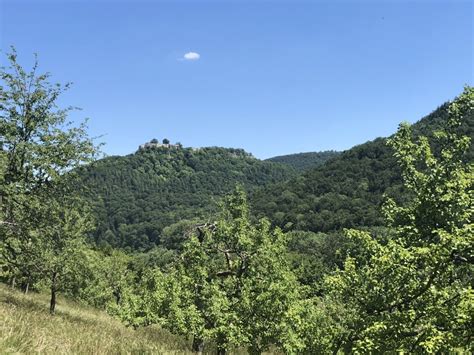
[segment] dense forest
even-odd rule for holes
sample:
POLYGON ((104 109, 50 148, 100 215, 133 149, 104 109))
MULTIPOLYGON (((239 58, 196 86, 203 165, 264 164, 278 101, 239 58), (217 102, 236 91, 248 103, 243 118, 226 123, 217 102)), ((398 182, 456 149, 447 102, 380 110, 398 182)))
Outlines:
POLYGON ((336 151, 323 151, 321 152, 312 152, 292 154, 273 157, 265 160, 280 163, 291 166, 298 171, 302 171, 317 167, 323 164, 328 160, 340 154, 336 151))
MULTIPOLYGON (((338 154, 333 152, 261 162, 240 149, 208 148, 194 149, 159 141, 125 157, 99 158, 99 145, 89 135, 86 123, 75 124, 67 118, 71 108, 61 109, 59 98, 69 86, 51 82, 49 74, 40 74, 37 62, 30 72, 19 66, 14 48, 7 56, 9 65, 0 69, 0 242, 2 294, 7 294, 6 302, 18 297, 5 288, 48 296, 50 318, 41 320, 48 325, 63 314, 57 310, 58 295, 64 295, 78 303, 106 312, 117 321, 131 328, 124 330, 113 322, 114 333, 124 336, 120 351, 135 352, 170 348, 141 341, 133 348, 132 339, 146 329, 159 334, 172 333, 180 349, 200 354, 207 351, 223 354, 236 351, 259 354, 267 351, 294 354, 391 353, 472 353, 474 349, 474 292, 472 286, 474 266, 474 147, 474 88, 468 86, 455 98, 415 124, 402 123, 394 135, 368 142, 338 154)), ((9 322, 24 316, 26 310, 16 305, 9 308, 9 322)), ((67 330, 72 344, 75 331, 67 330)), ((18 352, 20 348, 9 345, 9 351, 18 352)))
POLYGON ((95 162, 82 169, 80 187, 87 189, 87 196, 98 219, 98 228, 94 235, 97 243, 136 250, 146 250, 162 242, 162 232, 165 227, 173 228, 173 224, 183 224, 183 220, 205 219, 216 210, 219 198, 233 190, 238 183, 250 191, 260 186, 287 180, 296 174, 292 169, 276 163, 260 161, 242 150, 213 147, 197 149, 157 147, 139 150, 135 153, 124 157, 109 157, 95 162))

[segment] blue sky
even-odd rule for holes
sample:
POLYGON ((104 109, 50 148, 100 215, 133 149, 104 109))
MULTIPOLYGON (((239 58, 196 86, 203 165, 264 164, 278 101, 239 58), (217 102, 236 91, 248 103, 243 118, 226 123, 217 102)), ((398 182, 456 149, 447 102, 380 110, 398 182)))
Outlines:
POLYGON ((55 81, 71 81, 75 84, 60 103, 82 107, 83 111, 73 114, 73 120, 89 116, 91 135, 103 135, 105 153, 123 155, 135 151, 138 145, 153 138, 168 138, 188 146, 219 146, 244 148, 260 158, 290 153, 333 149, 342 150, 371 139, 393 133, 401 121, 415 121, 460 93, 465 84, 473 84, 473 4, 469 1, 275 1, 48 1, 0 0, 0 43, 2 51, 15 44, 23 64, 31 64, 33 51, 39 54, 41 68, 52 73, 55 81))

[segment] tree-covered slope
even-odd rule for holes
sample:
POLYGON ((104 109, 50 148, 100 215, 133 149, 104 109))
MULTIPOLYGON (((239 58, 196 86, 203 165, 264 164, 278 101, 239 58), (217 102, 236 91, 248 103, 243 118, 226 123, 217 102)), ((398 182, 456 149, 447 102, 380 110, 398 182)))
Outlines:
POLYGON ((181 221, 198 217, 203 218, 216 207, 216 203, 222 195, 232 190, 236 184, 242 184, 246 189, 251 190, 256 187, 285 180, 295 175, 294 170, 281 164, 262 161, 239 149, 227 149, 214 147, 200 149, 159 147, 140 150, 128 156, 113 156, 98 161, 82 170, 81 176, 98 221, 98 228, 95 235, 97 243, 106 243, 116 247, 129 247, 133 249, 145 249, 159 243, 163 228, 181 221))
MULTIPOLYGON (((374 226, 382 224, 380 209, 384 193, 399 199, 403 198, 400 172, 392 151, 386 144, 387 138, 378 138, 372 141, 356 146, 331 159, 321 166, 310 170, 288 181, 272 185, 255 192, 252 199, 252 205, 257 215, 269 217, 274 223, 287 229, 292 229, 327 232, 357 226, 374 226)), ((444 104, 414 125, 415 133, 432 136, 434 131, 441 127, 447 118, 448 105, 444 104)), ((463 134, 472 137, 474 136, 474 116, 464 117, 460 130, 463 134)), ((474 159, 474 150, 472 144, 467 159, 474 159)))
POLYGON ((288 165, 292 167, 298 171, 303 171, 320 166, 330 159, 339 155, 341 153, 336 151, 330 150, 331 151, 313 152, 300 153, 278 156, 267 159, 267 161, 275 162, 284 164, 288 165))

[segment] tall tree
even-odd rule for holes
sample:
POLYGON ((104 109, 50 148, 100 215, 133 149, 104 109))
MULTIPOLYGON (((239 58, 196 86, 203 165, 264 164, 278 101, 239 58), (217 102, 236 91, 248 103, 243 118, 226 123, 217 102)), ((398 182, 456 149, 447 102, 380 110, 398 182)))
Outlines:
POLYGON ((75 108, 69 107, 63 109, 58 107, 58 97, 71 86, 51 83, 49 74, 39 74, 37 59, 29 73, 18 63, 16 51, 13 47, 7 57, 9 65, 0 69, 0 131, 1 171, 0 198, 2 203, 0 209, 0 237, 2 260, 9 266, 10 276, 30 274, 35 263, 24 263, 32 259, 27 256, 36 247, 32 241, 41 237, 43 233, 39 229, 44 221, 37 219, 46 214, 38 212, 50 205, 51 196, 66 193, 73 182, 73 169, 94 159, 97 152, 97 148, 87 133, 87 127, 85 122, 76 125, 68 119, 68 113, 75 108))

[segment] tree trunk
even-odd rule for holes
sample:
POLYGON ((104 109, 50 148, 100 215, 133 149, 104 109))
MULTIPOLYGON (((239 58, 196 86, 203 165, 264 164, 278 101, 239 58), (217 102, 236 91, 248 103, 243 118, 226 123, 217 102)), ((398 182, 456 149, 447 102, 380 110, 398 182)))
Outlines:
POLYGON ((216 340, 217 350, 217 355, 224 355, 227 353, 227 349, 228 343, 227 339, 223 334, 219 334, 216 340))
POLYGON ((117 306, 118 304, 119 306, 121 299, 121 292, 116 290, 112 292, 114 293, 113 294, 115 298, 117 306))
POLYGON ((11 282, 11 288, 12 288, 14 289, 16 285, 16 276, 13 276, 11 282))
POLYGON ((29 282, 27 282, 25 288, 24 293, 25 295, 28 294, 29 288, 29 282))
POLYGON ((204 341, 200 338, 194 335, 192 347, 192 351, 200 355, 203 353, 204 345, 204 341))
POLYGON ((51 291, 50 310, 50 314, 54 314, 55 313, 56 299, 56 283, 57 273, 55 272, 53 272, 51 280, 51 291))

